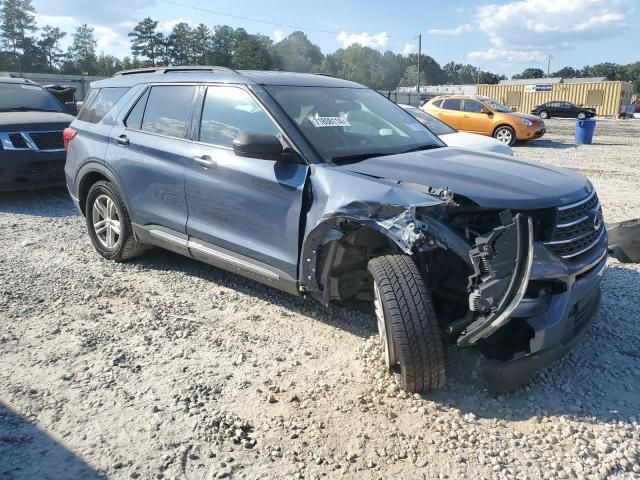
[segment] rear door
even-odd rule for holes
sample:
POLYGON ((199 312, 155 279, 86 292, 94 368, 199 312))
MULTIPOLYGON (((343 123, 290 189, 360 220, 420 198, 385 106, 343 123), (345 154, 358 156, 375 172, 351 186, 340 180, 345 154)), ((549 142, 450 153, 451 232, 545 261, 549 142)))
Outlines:
POLYGON ((461 125, 462 115, 461 109, 462 109, 462 99, 452 99, 445 99, 442 103, 441 109, 434 111, 436 117, 453 128, 458 129, 462 129, 461 125))
POLYGON ((474 133, 486 135, 490 135, 492 123, 486 113, 481 113, 482 109, 485 108, 484 105, 477 101, 469 99, 464 99, 463 104, 463 113, 461 121, 461 130, 474 133))
POLYGON ((107 162, 119 178, 133 212, 134 221, 139 225, 148 226, 156 225, 184 234, 186 229, 187 207, 184 184, 186 165, 191 161, 193 145, 188 139, 190 122, 194 107, 196 87, 192 85, 154 85, 146 88, 123 120, 111 130, 111 140, 107 153, 107 162))
POLYGON ((299 236, 303 191, 308 169, 305 163, 289 163, 235 156, 232 146, 233 139, 241 134, 250 132, 277 135, 286 144, 283 134, 272 118, 247 88, 239 86, 213 85, 207 87, 203 97, 199 132, 195 133, 197 141, 186 171, 186 185, 189 214, 186 233, 194 239, 189 242, 192 255, 240 259, 241 265, 251 264, 254 272, 261 268, 259 264, 277 269, 279 278, 297 279, 299 236))

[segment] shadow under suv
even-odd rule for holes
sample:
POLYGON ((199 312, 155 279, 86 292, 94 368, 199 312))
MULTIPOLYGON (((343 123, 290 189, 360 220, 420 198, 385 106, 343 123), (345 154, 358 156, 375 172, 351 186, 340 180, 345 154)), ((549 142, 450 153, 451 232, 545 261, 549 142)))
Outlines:
POLYGON ((484 152, 449 148, 411 115, 377 93, 358 84, 321 75, 182 67, 127 71, 95 83, 81 113, 64 135, 68 151, 65 170, 69 192, 85 218, 93 245, 103 257, 117 261, 128 261, 149 246, 158 246, 240 274, 291 293, 311 297, 327 305, 334 300, 372 301, 386 363, 407 391, 432 391, 444 385, 445 343, 477 348, 484 356, 482 367, 492 390, 508 390, 527 382, 534 371, 569 351, 596 317, 601 297, 600 284, 607 256, 607 236, 597 195, 589 181, 572 171, 484 152))

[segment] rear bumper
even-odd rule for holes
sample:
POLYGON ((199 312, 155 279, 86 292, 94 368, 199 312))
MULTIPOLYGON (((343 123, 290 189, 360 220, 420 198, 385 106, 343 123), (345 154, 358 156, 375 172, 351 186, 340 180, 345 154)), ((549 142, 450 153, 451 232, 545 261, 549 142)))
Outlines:
POLYGON ((525 297, 513 314, 511 322, 527 322, 529 335, 527 351, 516 353, 511 360, 503 361, 484 359, 481 368, 490 390, 497 392, 509 391, 524 385, 529 381, 536 371, 547 366, 562 357, 576 345, 597 317, 601 300, 601 283, 607 259, 606 234, 594 249, 580 261, 570 264, 559 259, 541 245, 536 245, 535 259, 530 282, 536 281, 559 287, 560 293, 540 294, 536 297, 525 297))
POLYGON ((0 191, 13 191, 60 186, 65 185, 64 167, 66 155, 64 151, 42 152, 28 150, 20 151, 2 150, 0 154, 0 191))

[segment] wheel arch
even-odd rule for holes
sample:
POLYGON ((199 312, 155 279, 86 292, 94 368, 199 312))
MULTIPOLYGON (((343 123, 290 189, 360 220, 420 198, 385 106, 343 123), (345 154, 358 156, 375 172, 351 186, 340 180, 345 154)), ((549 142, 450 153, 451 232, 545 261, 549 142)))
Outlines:
POLYGON ((92 185, 99 181, 107 181, 115 185, 118 190, 127 209, 130 219, 135 223, 134 213, 130 206, 128 197, 121 184, 116 174, 103 163, 96 162, 92 162, 84 165, 78 172, 75 183, 77 185, 76 194, 82 214, 86 216, 86 203, 87 195, 92 185))

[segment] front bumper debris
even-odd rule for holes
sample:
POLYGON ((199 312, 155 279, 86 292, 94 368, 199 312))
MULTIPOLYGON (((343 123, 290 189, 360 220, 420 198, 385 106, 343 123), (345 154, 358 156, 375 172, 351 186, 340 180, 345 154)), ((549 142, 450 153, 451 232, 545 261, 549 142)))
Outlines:
POLYGON ((509 212, 503 212, 501 216, 503 225, 493 230, 487 235, 476 239, 476 247, 469 252, 475 271, 469 278, 470 284, 469 308, 476 316, 476 320, 466 327, 457 340, 458 346, 469 346, 481 339, 487 337, 509 321, 511 315, 521 301, 527 289, 533 258, 533 230, 531 218, 518 214, 513 218, 509 212))

